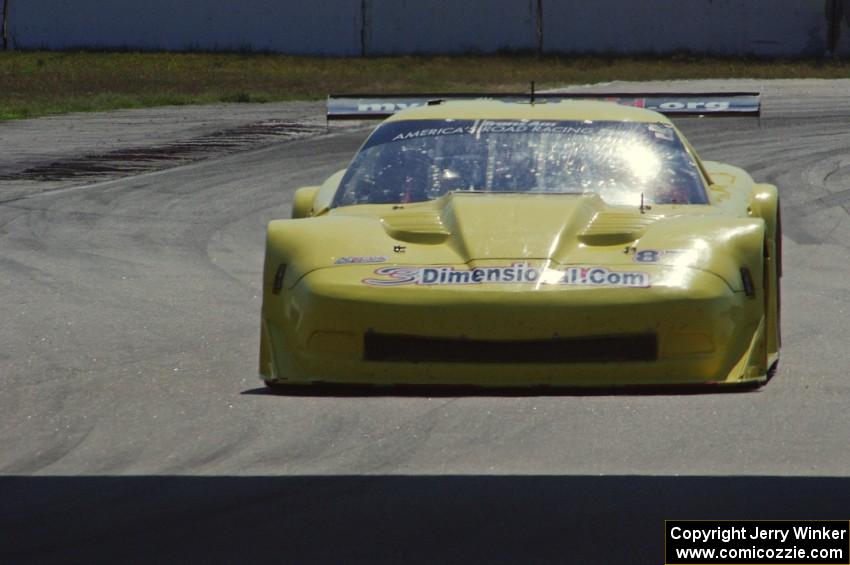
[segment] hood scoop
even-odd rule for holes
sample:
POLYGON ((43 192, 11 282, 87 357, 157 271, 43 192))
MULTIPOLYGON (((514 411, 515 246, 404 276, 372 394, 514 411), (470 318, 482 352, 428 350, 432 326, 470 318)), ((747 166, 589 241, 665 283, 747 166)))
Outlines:
POLYGON ((529 258, 565 260, 578 243, 593 246, 610 246, 630 243, 640 238, 648 227, 661 217, 629 210, 610 211, 598 196, 493 194, 466 195, 462 194, 451 194, 438 200, 394 209, 383 214, 379 220, 386 233, 396 241, 428 245, 449 244, 463 261, 483 259, 522 259, 529 258))
POLYGON ((491 194, 473 195, 455 194, 446 205, 442 219, 450 229, 454 246, 459 255, 469 260, 490 260, 551 259, 561 261, 568 257, 577 244, 576 234, 585 228, 593 216, 604 205, 598 196, 543 194, 491 194))
POLYGON ((612 212, 604 211, 596 214, 584 230, 578 234, 578 240, 587 245, 598 246, 620 245, 632 242, 640 238, 648 227, 657 221, 658 217, 646 214, 637 214, 633 212, 612 212))
POLYGON ((381 218, 381 224, 389 236, 397 240, 413 243, 430 244, 440 243, 450 236, 451 232, 443 223, 440 212, 436 210, 414 210, 410 211, 399 211, 381 218))

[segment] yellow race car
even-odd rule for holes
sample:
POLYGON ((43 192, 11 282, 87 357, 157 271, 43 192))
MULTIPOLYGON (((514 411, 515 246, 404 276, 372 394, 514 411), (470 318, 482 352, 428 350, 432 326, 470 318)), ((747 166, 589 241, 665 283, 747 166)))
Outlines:
POLYGON ((473 385, 487 387, 542 386, 610 387, 655 385, 764 383, 779 357, 779 279, 781 275, 779 202, 776 186, 755 183, 745 170, 701 159, 664 113, 734 113, 752 101, 725 95, 690 98, 659 94, 657 98, 634 96, 608 101, 538 98, 531 100, 416 98, 402 102, 363 100, 338 113, 350 117, 391 115, 373 131, 349 165, 318 186, 300 188, 294 195, 293 218, 269 223, 265 258, 259 371, 266 384, 473 385))

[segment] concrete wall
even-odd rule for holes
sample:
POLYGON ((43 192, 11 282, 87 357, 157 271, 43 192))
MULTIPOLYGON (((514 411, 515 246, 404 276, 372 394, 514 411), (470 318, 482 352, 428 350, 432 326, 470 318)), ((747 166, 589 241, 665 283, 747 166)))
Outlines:
MULTIPOLYGON (((544 6, 545 49, 559 51, 659 52, 687 49, 692 51, 722 54, 794 55, 822 53, 826 46, 827 24, 823 0, 594 0, 590 2, 546 2, 544 6)), ((850 34, 845 27, 844 35, 850 34)))
POLYGON ((311 0, 307 1, 255 0, 10 0, 9 20, 9 34, 11 46, 17 48, 36 48, 65 49, 78 47, 147 49, 154 50, 250 50, 316 54, 359 55, 361 51, 361 0, 311 0))
POLYGON ((371 0, 367 3, 368 39, 368 53, 373 54, 432 52, 492 52, 500 49, 533 50, 537 47, 536 20, 537 0, 371 0))
MULTIPOLYGON (((300 54, 347 55, 431 52, 492 52, 500 49, 533 50, 539 47, 538 18, 543 22, 542 46, 546 52, 668 52, 678 50, 734 55, 821 55, 826 48, 827 25, 823 0, 215 0, 9 0, 9 47, 64 49, 80 47, 185 50, 253 50, 300 54)), ((844 25, 840 53, 850 53, 850 30, 844 25)))

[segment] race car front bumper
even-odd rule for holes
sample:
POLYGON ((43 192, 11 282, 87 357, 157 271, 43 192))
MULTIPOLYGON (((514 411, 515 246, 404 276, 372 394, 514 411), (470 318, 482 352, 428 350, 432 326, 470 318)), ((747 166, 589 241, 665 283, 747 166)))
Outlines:
POLYGON ((657 275, 654 280, 668 282, 640 288, 501 285, 374 287, 363 283, 367 268, 346 266, 346 276, 340 276, 340 269, 320 269, 305 276, 292 288, 264 296, 260 362, 261 377, 271 383, 335 383, 496 386, 564 386, 597 387, 647 385, 759 383, 767 378, 768 360, 765 353, 763 297, 759 291, 755 297, 733 291, 721 277, 694 268, 674 280, 657 275))

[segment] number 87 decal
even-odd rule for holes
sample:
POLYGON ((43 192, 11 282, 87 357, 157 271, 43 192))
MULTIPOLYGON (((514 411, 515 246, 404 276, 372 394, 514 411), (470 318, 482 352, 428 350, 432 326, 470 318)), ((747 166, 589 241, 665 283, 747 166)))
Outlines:
POLYGON ((659 261, 663 252, 658 250, 647 249, 636 252, 634 259, 636 262, 645 263, 655 263, 659 261))

